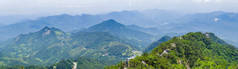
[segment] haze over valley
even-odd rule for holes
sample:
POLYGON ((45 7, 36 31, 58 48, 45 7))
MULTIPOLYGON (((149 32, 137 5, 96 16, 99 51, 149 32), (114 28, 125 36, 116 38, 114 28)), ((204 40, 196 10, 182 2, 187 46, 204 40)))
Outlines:
POLYGON ((84 0, 71 0, 67 1, 63 0, 59 1, 53 0, 48 1, 44 0, 36 0, 36 2, 24 0, 20 1, 10 0, 8 1, 0 0, 0 27, 0 69, 161 69, 238 69, 238 30, 238 9, 235 9, 237 1, 226 0, 175 0, 177 1, 169 0, 165 1, 161 0, 142 0, 138 1, 132 0, 124 0, 120 1, 112 0, 104 0, 100 1, 84 0))

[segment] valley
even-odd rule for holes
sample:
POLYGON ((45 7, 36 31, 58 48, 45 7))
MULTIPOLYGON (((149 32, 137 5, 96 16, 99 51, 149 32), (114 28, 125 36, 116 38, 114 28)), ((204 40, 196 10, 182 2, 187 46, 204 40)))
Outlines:
POLYGON ((74 15, 64 14, 41 17, 33 20, 23 20, 16 23, 12 23, 8 25, 0 25, 0 69, 237 69, 238 59, 237 39, 238 19, 238 13, 226 12, 218 11, 206 13, 200 13, 188 14, 171 11, 155 10, 146 10, 144 11, 128 11, 112 12, 105 14, 90 15, 88 14, 74 15))
POLYGON ((172 36, 170 35, 165 35, 155 42, 154 38, 159 39, 154 35, 143 32, 139 30, 133 29, 116 21, 112 19, 110 19, 97 24, 92 26, 86 29, 71 33, 63 31, 57 28, 47 26, 36 32, 32 32, 24 34, 19 35, 16 37, 3 42, 0 45, 1 53, 0 55, 1 69, 7 69, 12 68, 16 69, 20 68, 47 69, 100 69, 135 68, 147 68, 151 69, 156 68, 185 68, 189 69, 198 68, 212 68, 216 67, 229 68, 237 68, 237 61, 238 49, 223 40, 219 38, 213 33, 208 33, 194 32, 188 33, 184 35, 180 35, 176 34, 172 36), (224 63, 226 64, 219 64, 224 63))

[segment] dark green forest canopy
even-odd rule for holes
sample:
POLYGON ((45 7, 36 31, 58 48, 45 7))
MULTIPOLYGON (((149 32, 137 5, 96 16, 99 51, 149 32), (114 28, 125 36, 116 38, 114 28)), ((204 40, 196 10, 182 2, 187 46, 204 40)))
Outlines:
POLYGON ((174 68, 181 69, 185 69, 183 68, 192 69, 234 69, 238 68, 238 49, 233 46, 226 43, 222 40, 216 37, 214 34, 210 33, 193 32, 179 37, 175 37, 168 41, 161 44, 155 48, 153 49, 151 53, 145 53, 141 56, 139 56, 134 59, 132 59, 127 62, 122 62, 116 65, 106 67, 106 69, 128 68, 130 69, 147 68, 152 69, 156 68, 167 69, 176 69, 174 68))

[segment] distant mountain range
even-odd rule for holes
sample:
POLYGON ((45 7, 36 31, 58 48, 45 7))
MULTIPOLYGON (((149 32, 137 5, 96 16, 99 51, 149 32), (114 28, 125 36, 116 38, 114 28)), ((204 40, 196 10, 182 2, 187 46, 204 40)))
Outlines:
MULTIPOLYGON (((176 32, 179 31, 194 31, 209 32, 213 32, 217 34, 217 35, 223 39, 230 40, 236 43, 238 43, 237 38, 238 38, 237 36, 231 36, 235 34, 236 35, 238 34, 238 32, 236 32, 236 29, 238 29, 238 25, 237 20, 238 14, 236 13, 220 12, 212 12, 210 13, 206 13, 194 14, 188 15, 174 22, 176 24, 169 25, 172 26, 177 26, 172 29, 176 32), (179 28, 181 29, 178 29, 179 28)), ((171 29, 170 31, 172 31, 171 29)))
POLYGON ((21 16, 7 15, 9 16, 4 15, 6 16, 0 16, 0 26, 4 26, 7 25, 12 24, 26 20, 30 19, 33 17, 21 16))
POLYGON ((169 33, 180 33, 195 32, 199 31, 204 32, 213 32, 223 39, 227 40, 234 45, 238 43, 237 36, 231 36, 234 35, 238 35, 237 31, 235 32, 238 27, 237 23, 238 19, 237 20, 238 14, 236 13, 223 12, 217 11, 219 12, 203 13, 185 14, 181 13, 172 11, 156 10, 147 10, 145 11, 130 11, 114 12, 106 14, 90 15, 85 14, 81 15, 76 15, 74 16, 65 14, 52 16, 44 17, 39 18, 34 20, 26 20, 19 22, 18 23, 5 26, 0 26, 0 41, 4 41, 10 38, 16 37, 18 35, 24 33, 35 32, 46 26, 59 28, 66 32, 70 32, 75 31, 82 29, 88 28, 101 22, 110 19, 114 19, 127 26, 129 25, 130 28, 135 30, 136 29, 151 35, 156 35, 161 37, 166 34, 169 33), (137 28, 136 26, 140 27, 142 28, 137 28))

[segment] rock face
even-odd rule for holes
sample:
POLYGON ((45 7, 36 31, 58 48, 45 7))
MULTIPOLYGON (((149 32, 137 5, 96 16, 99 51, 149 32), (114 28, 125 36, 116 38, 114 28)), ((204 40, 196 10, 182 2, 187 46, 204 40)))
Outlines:
POLYGON ((160 56, 163 56, 165 54, 169 54, 169 49, 167 49, 163 51, 160 56))
POLYGON ((73 62, 73 66, 72 69, 77 69, 77 62, 73 62))

